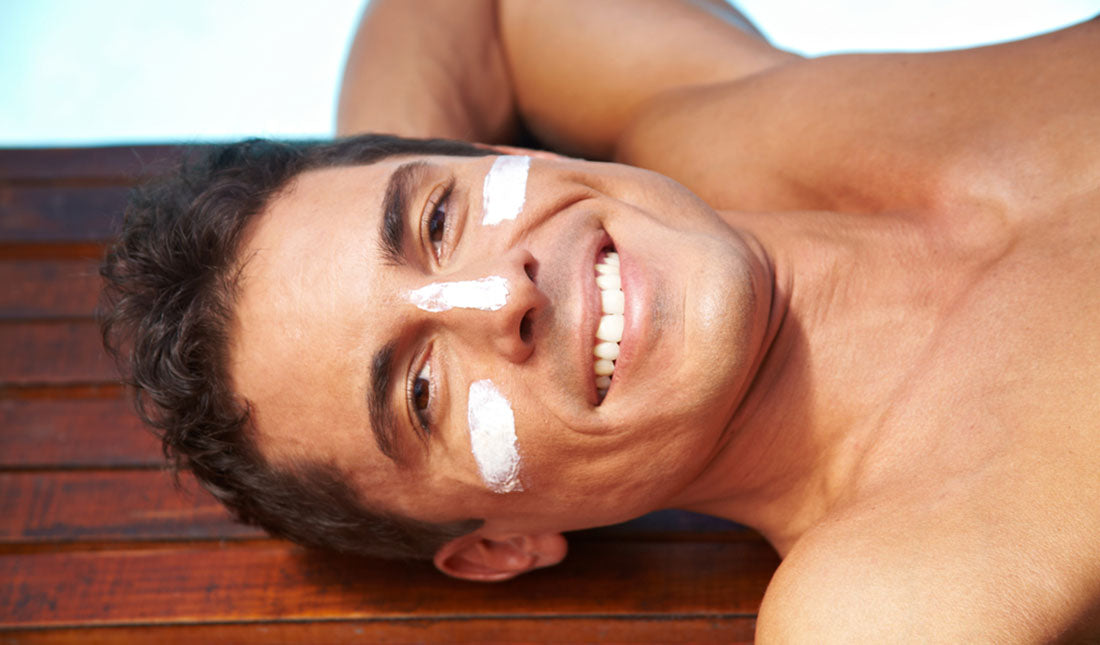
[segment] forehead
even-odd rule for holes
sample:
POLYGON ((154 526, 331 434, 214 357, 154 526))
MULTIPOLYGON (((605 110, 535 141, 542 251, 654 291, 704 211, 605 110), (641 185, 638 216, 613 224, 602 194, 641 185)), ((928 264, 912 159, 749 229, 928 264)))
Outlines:
POLYGON ((250 228, 241 250, 242 270, 232 343, 230 372, 237 392, 251 403, 263 453, 274 460, 316 457, 316 440, 321 430, 336 450, 361 449, 359 439, 369 438, 365 407, 348 404, 364 401, 365 367, 387 328, 387 296, 376 288, 380 267, 377 239, 385 182, 400 160, 375 164, 304 172, 275 197, 250 228), (345 432, 332 432, 334 425, 345 432))
POLYGON ((240 254, 242 266, 238 310, 238 331, 245 341, 254 329, 263 329, 275 323, 288 338, 299 338, 303 327, 315 327, 335 303, 337 288, 351 280, 368 281, 373 271, 381 198, 377 193, 391 170, 390 164, 327 169, 303 173, 273 198, 248 231, 240 254))
POLYGON ((268 255, 279 252, 296 252, 307 246, 325 241, 333 229, 350 227, 354 229, 377 227, 386 181, 393 171, 401 162, 397 160, 387 160, 376 164, 328 168, 306 171, 297 176, 270 200, 266 208, 252 223, 240 257, 250 262, 258 249, 268 255))

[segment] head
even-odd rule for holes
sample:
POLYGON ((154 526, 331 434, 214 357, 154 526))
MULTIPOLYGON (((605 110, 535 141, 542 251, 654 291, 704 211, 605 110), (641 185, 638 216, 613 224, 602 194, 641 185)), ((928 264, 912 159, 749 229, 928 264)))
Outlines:
MULTIPOLYGON (((163 283, 148 284, 146 301, 162 308, 140 320, 134 346, 152 374, 133 374, 148 415, 201 479, 242 516, 306 543, 369 553, 382 532, 416 545, 449 574, 491 581, 561 560, 566 548, 560 532, 608 524, 693 501, 692 485, 716 452, 762 346, 770 291, 765 264, 742 237, 685 188, 662 176, 629 167, 534 154, 514 219, 486 217, 486 198, 510 200, 487 180, 498 156, 456 143, 452 150, 411 149, 357 160, 321 148, 279 152, 305 158, 249 187, 226 192, 225 183, 255 179, 247 149, 231 153, 242 160, 227 178, 208 180, 188 198, 172 226, 188 230, 155 244, 169 253, 209 254, 172 271, 176 294, 163 296, 163 283), (597 386, 593 355, 603 296, 596 283, 597 262, 613 249, 620 255, 624 328, 605 397, 597 386), (503 455, 514 457, 506 486, 490 472, 503 455), (165 393, 157 380, 178 377, 196 391, 165 393), (341 519, 321 522, 308 517, 338 506, 341 519), (202 223, 219 209, 233 226, 202 223), (281 478, 243 482, 241 472, 281 478), (288 530, 287 512, 302 513, 288 530)), ((125 236, 107 267, 130 264, 125 236)), ((138 259, 148 273, 171 261, 151 256, 138 259)), ((516 193, 518 175, 498 177, 516 193)), ((368 147, 370 138, 335 144, 368 147)))
POLYGON ((186 162, 173 174, 133 192, 118 240, 112 246, 100 271, 106 281, 100 309, 105 346, 115 355, 133 389, 139 415, 160 434, 166 459, 176 468, 190 468, 199 481, 241 520, 304 544, 358 554, 428 559, 446 542, 481 525, 473 518, 450 524, 428 524, 378 513, 365 506, 341 473, 323 461, 276 466, 266 461, 258 449, 248 402, 235 393, 227 370, 237 291, 241 241, 250 223, 263 211, 271 198, 300 173, 317 168, 370 163, 395 155, 422 153, 481 156, 489 151, 452 141, 416 141, 383 136, 369 136, 333 142, 293 144, 258 140, 211 149, 200 162, 186 162))

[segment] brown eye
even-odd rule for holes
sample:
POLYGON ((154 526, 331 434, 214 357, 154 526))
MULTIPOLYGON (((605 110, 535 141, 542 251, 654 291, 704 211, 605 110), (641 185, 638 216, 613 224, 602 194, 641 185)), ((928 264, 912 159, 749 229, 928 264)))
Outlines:
POLYGON ((437 257, 439 256, 441 249, 447 216, 446 211, 446 194, 444 197, 431 213, 428 222, 428 235, 437 257))
POLYGON ((427 362, 413 380, 411 391, 411 397, 415 415, 422 428, 426 431, 430 431, 430 424, 428 415, 424 414, 429 411, 430 401, 430 368, 427 362))
POLYGON ((447 232, 448 224, 448 211, 450 207, 450 201, 455 185, 453 177, 450 182, 442 188, 438 200, 433 203, 429 203, 422 218, 422 225, 423 235, 432 246, 432 251, 437 261, 442 253, 442 245, 447 232))

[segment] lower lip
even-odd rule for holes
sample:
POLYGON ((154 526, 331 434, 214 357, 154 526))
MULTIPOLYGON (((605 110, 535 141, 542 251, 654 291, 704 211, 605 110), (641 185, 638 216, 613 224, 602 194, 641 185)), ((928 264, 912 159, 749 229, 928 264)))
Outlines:
POLYGON ((628 252, 624 252, 616 242, 615 246, 620 258, 620 277, 625 302, 623 335, 619 344, 620 348, 619 356, 615 363, 615 369, 609 390, 608 397, 620 386, 622 381, 629 378, 631 366, 635 353, 639 348, 639 340, 642 336, 649 295, 642 268, 628 252))

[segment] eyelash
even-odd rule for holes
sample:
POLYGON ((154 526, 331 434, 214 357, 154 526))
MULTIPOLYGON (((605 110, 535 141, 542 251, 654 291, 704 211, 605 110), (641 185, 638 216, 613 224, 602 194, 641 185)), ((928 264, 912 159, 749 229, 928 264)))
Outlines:
POLYGON ((425 238, 432 244, 434 256, 437 260, 441 257, 442 243, 445 238, 449 216, 447 210, 450 198, 454 188, 453 178, 444 188, 441 196, 434 204, 430 204, 426 212, 425 220, 423 225, 425 238), (436 224, 436 214, 440 214, 443 220, 442 224, 436 224), (441 236, 439 240, 432 239, 437 232, 441 236), (438 226, 434 231, 433 226, 438 226))

